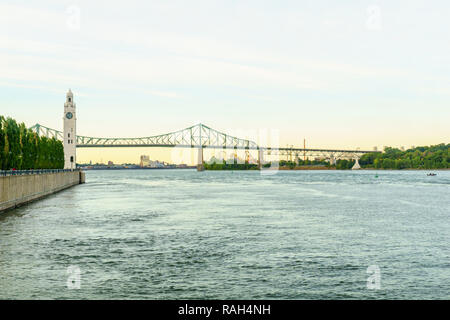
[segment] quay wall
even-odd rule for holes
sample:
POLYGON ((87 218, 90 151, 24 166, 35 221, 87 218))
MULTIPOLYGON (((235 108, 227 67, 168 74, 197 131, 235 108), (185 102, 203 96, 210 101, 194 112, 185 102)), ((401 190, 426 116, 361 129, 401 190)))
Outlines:
POLYGON ((39 199, 62 190, 84 182, 85 180, 85 173, 81 171, 67 171, 61 172, 34 174, 1 176, 0 177, 0 212, 5 210, 14 208, 19 206, 39 199))

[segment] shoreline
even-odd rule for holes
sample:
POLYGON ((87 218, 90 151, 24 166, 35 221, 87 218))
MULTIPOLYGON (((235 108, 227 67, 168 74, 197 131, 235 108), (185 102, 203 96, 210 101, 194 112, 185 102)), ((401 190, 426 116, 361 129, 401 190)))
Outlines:
MULTIPOLYGON (((294 171, 299 170, 321 170, 328 171, 326 170, 347 171, 449 171, 450 169, 450 168, 432 169, 421 169, 417 168, 399 169, 386 169, 378 168, 380 169, 372 168, 362 168, 353 170, 351 169, 347 169, 325 168, 321 168, 323 167, 315 168, 304 168, 300 167, 292 168, 293 169, 286 167, 281 167, 277 170, 289 171, 290 170, 294 171)), ((272 169, 268 168, 267 170, 275 170, 277 169, 272 169)))
MULTIPOLYGON (((291 168, 289 167, 279 167, 278 170, 288 171, 291 170, 295 171, 300 170, 338 170, 334 167, 315 166, 299 166, 291 168)), ((270 170, 272 169, 268 168, 266 169, 270 170)))
POLYGON ((113 168, 112 167, 108 168, 93 168, 77 167, 79 168, 83 168, 81 169, 86 171, 105 170, 158 170, 177 169, 196 169, 196 166, 187 166, 185 167, 146 167, 142 168, 138 167, 134 168, 127 168, 123 167, 113 168))
MULTIPOLYGON (((351 169, 337 169, 334 167, 310 166, 301 166, 292 168, 288 167, 268 168, 262 168, 263 171, 277 171, 275 170, 284 171, 315 171, 319 170, 328 171, 352 171, 351 169)), ((196 169, 196 166, 189 166, 185 167, 173 168, 168 167, 164 168, 91 168, 89 169, 83 168, 84 171, 105 171, 112 170, 110 171, 121 170, 173 170, 179 169, 183 170, 190 169, 196 169)), ((355 171, 430 171, 449 171, 450 168, 432 169, 423 169, 415 168, 401 169, 363 168, 352 170, 355 171)), ((260 171, 262 170, 256 169, 238 169, 205 169, 205 171, 260 171)))

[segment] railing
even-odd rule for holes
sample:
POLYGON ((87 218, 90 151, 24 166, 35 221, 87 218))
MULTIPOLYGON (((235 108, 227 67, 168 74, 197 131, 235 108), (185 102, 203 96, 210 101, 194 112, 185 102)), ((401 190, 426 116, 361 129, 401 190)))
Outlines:
POLYGON ((78 168, 76 169, 43 169, 23 170, 0 170, 0 176, 6 176, 25 175, 46 174, 51 173, 71 172, 75 171, 79 171, 82 169, 78 168))

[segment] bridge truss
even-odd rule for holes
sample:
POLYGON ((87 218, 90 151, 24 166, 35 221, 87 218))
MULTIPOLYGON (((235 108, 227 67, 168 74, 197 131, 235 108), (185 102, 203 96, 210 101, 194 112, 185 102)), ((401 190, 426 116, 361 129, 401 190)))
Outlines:
POLYGON ((269 155, 277 156, 281 159, 284 159, 290 161, 294 161, 297 159, 328 159, 326 160, 335 159, 333 160, 341 159, 345 159, 349 160, 351 159, 360 158, 363 154, 377 152, 377 151, 346 150, 332 149, 322 149, 300 148, 291 148, 288 147, 284 148, 265 148, 265 154, 269 155))
MULTIPOLYGON (((277 148, 260 146, 255 142, 250 140, 242 139, 223 133, 202 124, 199 124, 177 131, 165 134, 138 138, 106 138, 92 137, 77 135, 76 140, 77 148, 119 147, 170 147, 220 149, 231 150, 260 150, 268 155, 277 155, 281 157, 295 157, 299 158, 306 157, 317 157, 327 159, 348 159, 358 157, 366 153, 378 152, 376 151, 348 150, 319 149, 284 147, 277 148)), ((39 124, 35 124, 31 129, 39 135, 60 140, 63 140, 63 132, 39 124)))
MULTIPOLYGON (((77 135, 76 139, 77 143, 77 148, 100 147, 178 147, 197 148, 201 147, 206 148, 243 149, 249 149, 258 150, 259 146, 254 142, 249 140, 237 138, 218 131, 202 124, 198 124, 181 130, 165 134, 153 136, 137 138, 102 138, 83 136, 77 135)), ((29 128, 41 135, 51 138, 55 138, 59 140, 63 140, 63 132, 37 124, 29 128)))

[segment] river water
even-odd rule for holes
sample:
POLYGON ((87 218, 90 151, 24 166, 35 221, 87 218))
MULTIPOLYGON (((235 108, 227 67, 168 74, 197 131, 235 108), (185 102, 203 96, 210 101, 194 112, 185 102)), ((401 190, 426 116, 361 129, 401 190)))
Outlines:
POLYGON ((193 170, 119 170, 115 171, 87 171, 86 184, 74 187, 31 204, 0 215, 0 298, 31 299, 450 299, 450 171, 439 171, 437 176, 429 177, 422 171, 281 171, 273 175, 262 175, 257 171, 211 171, 199 173, 193 170))

